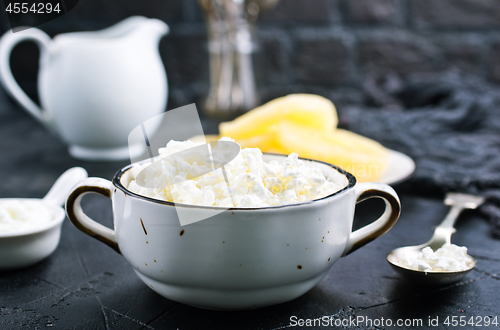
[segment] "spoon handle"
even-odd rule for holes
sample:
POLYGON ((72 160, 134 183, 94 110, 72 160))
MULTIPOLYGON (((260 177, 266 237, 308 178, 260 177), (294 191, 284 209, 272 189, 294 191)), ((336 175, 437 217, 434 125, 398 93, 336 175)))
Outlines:
POLYGON ((454 229, 454 225, 458 217, 463 210, 464 206, 459 204, 457 205, 452 205, 452 206, 444 220, 436 227, 454 229))
POLYGON ((56 181, 49 191, 42 200, 46 202, 55 205, 62 206, 66 200, 72 188, 79 182, 87 178, 88 176, 87 172, 84 168, 78 167, 73 167, 64 172, 56 181))

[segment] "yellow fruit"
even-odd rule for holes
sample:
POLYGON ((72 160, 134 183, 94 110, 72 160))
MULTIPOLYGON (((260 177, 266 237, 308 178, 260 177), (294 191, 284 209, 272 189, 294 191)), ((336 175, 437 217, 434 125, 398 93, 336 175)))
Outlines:
MULTIPOLYGON (((338 121, 336 110, 332 102, 320 96, 307 94, 292 94, 269 102, 241 116, 233 121, 220 124, 219 129, 222 136, 234 138, 243 148, 250 147, 259 148, 264 152, 269 152, 285 154, 296 153, 301 157, 323 161, 334 164, 355 175, 359 182, 378 181, 384 170, 389 166, 390 152, 377 142, 349 131, 336 128, 338 121)), ((207 140, 217 138, 214 136, 210 136, 207 140)))
POLYGON ((292 94, 287 96, 278 98, 252 110, 230 122, 221 123, 219 129, 221 136, 228 136, 237 140, 241 140, 251 138, 257 135, 265 134, 273 131, 272 127, 284 120, 297 123, 303 126, 312 128, 323 131, 335 129, 338 123, 338 119, 335 107, 331 101, 321 96, 309 94, 292 94))
MULTIPOLYGON (((333 164, 353 174, 359 182, 378 181, 382 173, 389 166, 389 151, 377 142, 349 131, 341 129, 334 131, 328 131, 320 132, 313 129, 307 128, 292 122, 284 121, 274 126, 274 131, 261 135, 254 136, 248 139, 236 140, 243 148, 258 148, 265 152, 278 153, 287 155, 293 152, 297 153, 300 157, 318 160, 333 164)), ((206 142, 218 140, 219 136, 209 135, 206 142)))
POLYGON ((276 132, 271 131, 260 135, 256 135, 246 139, 239 139, 234 141, 240 144, 241 148, 258 148, 262 150, 260 151, 271 153, 283 153, 282 149, 278 142, 276 138, 276 132))
POLYGON ((380 144, 372 140, 346 130, 338 129, 335 131, 325 131, 321 132, 289 122, 282 122, 279 129, 277 130, 276 139, 282 153, 287 154, 294 152, 298 153, 301 157, 324 161, 338 166, 354 175, 359 182, 374 181, 378 181, 382 173, 389 166, 389 152, 380 144))

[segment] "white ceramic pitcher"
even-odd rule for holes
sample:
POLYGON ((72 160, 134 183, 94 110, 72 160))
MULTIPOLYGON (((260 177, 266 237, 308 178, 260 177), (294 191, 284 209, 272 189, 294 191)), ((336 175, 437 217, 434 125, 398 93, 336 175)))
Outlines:
POLYGON ((93 32, 78 32, 58 35, 52 40, 41 30, 34 28, 15 33, 8 31, 0 41, 0 81, 13 98, 37 120, 53 132, 57 133, 65 143, 69 144, 69 152, 73 157, 91 160, 120 160, 142 152, 142 146, 131 146, 129 155, 128 136, 132 129, 144 121, 165 111, 167 99, 167 82, 166 73, 158 51, 158 43, 162 36, 168 33, 169 27, 160 20, 134 16, 104 30, 93 32), (12 49, 19 43, 24 41, 34 41, 40 48, 40 68, 38 82, 41 108, 26 95, 16 82, 10 69, 9 60, 12 49))

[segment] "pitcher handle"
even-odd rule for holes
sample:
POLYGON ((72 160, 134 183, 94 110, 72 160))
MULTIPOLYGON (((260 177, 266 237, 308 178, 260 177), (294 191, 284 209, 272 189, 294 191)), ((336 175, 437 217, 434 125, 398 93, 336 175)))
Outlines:
POLYGON ((11 53, 14 47, 19 43, 25 41, 32 41, 40 47, 40 65, 43 65, 48 54, 49 50, 49 45, 51 41, 50 37, 42 31, 36 28, 31 28, 29 29, 14 33, 12 30, 7 31, 0 40, 0 81, 8 93, 31 115, 38 121, 45 126, 49 127, 48 122, 47 113, 40 108, 36 103, 32 101, 20 87, 15 80, 11 71, 9 62, 11 53))
POLYGON ((121 253, 115 236, 115 231, 98 223, 86 215, 83 211, 81 205, 81 201, 83 196, 89 193, 96 193, 102 195, 111 199, 113 186, 110 181, 100 178, 87 178, 75 186, 69 196, 66 202, 66 213, 71 222, 82 232, 108 245, 119 253, 121 253))
POLYGON ((346 256, 361 247, 386 233, 396 222, 399 218, 401 207, 399 198, 393 188, 386 184, 380 183, 362 183, 355 186, 356 204, 370 198, 380 198, 384 200, 385 204, 385 211, 377 220, 351 233, 348 240, 342 256, 346 256))

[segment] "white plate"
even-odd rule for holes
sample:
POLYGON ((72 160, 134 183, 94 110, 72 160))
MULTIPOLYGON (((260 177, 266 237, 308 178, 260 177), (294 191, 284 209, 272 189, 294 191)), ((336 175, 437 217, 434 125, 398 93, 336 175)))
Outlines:
POLYGON ((414 172, 416 167, 415 163, 412 158, 400 152, 389 149, 391 160, 388 168, 384 172, 381 177, 379 181, 380 182, 388 184, 393 184, 401 182, 409 178, 414 172))

